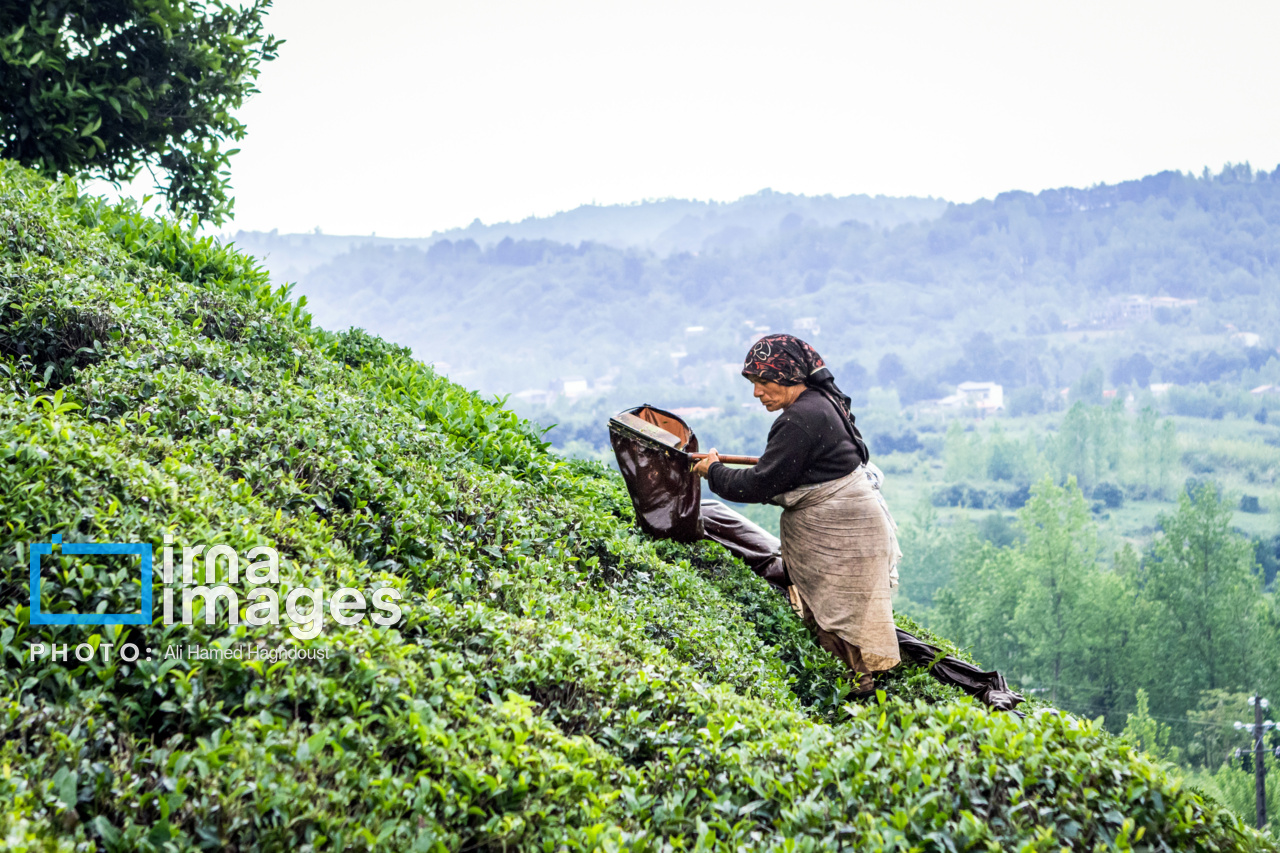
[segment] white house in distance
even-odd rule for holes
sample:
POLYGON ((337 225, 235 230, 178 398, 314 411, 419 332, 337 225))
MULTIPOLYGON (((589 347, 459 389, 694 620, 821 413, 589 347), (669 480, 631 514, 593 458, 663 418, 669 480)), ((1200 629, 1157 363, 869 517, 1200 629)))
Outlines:
POLYGON ((552 381, 547 389, 530 388, 510 395, 516 400, 528 405, 549 405, 562 396, 570 400, 576 399, 592 393, 601 393, 613 389, 613 379, 618 375, 616 367, 595 381, 594 390, 591 382, 583 377, 563 377, 552 381))
POLYGON ((1261 343, 1261 335, 1257 333, 1238 331, 1231 334, 1230 338, 1234 342, 1247 348, 1252 348, 1259 347, 1261 343))
POLYGON ((1122 324, 1136 322, 1143 322, 1152 318, 1155 309, 1189 309, 1199 304, 1197 299, 1183 299, 1165 296, 1150 297, 1142 295, 1130 295, 1123 297, 1113 298, 1103 305, 1097 305, 1091 313, 1094 325, 1122 324))
POLYGON ((957 392, 939 401, 940 407, 972 407, 985 415, 1004 408, 1003 399, 1003 386, 997 383, 968 381, 960 383, 957 388, 957 392))

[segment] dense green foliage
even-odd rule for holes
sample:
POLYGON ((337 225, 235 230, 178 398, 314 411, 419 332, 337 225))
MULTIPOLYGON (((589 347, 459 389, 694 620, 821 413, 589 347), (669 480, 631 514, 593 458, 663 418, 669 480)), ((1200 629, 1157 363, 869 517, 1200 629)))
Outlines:
POLYGON ((1275 593, 1280 536, 1275 535, 1276 477, 1280 472, 1280 429, 1252 418, 1192 419, 1161 417, 1150 395, 1101 407, 1078 402, 1061 415, 1000 419, 981 426, 963 418, 951 420, 945 434, 921 434, 935 453, 892 454, 880 458, 898 480, 914 487, 921 506, 903 518, 902 592, 896 604, 1001 667, 1018 687, 1085 716, 1104 716, 1111 731, 1121 731, 1134 714, 1158 720, 1166 733, 1164 753, 1193 769, 1202 783, 1214 785, 1246 819, 1253 819, 1253 796, 1223 759, 1248 741, 1231 723, 1252 718, 1245 695, 1280 696, 1280 606, 1275 593), (1233 717, 1205 712, 1228 702, 1241 710, 1233 717))
MULTIPOLYGON (((1095 521, 1073 479, 1062 489, 1046 478, 1034 487, 1031 499, 1018 513, 1024 540, 1000 548, 975 536, 960 545, 951 583, 933 595, 937 625, 984 659, 1001 661, 1023 686, 1042 690, 1056 703, 1092 716, 1106 715, 1119 729, 1135 700, 1135 688, 1143 688, 1161 715, 1184 719, 1210 691, 1264 689, 1264 696, 1280 688, 1280 615, 1271 596, 1264 594, 1250 543, 1229 530, 1230 507, 1222 505, 1212 484, 1201 486, 1193 496, 1180 495, 1177 511, 1161 519, 1161 530, 1144 560, 1128 546, 1115 557, 1113 569, 1100 571, 1101 555, 1095 521)), ((1223 755, 1199 753, 1196 759, 1217 765, 1223 755)), ((1179 741, 1187 735, 1179 726, 1179 741)))
POLYGON ((244 138, 246 127, 232 114, 255 90, 260 63, 274 59, 279 41, 262 33, 262 20, 271 0, 232 5, 217 0, 207 5, 199 0, 75 0, 71 3, 31 0, 0 5, 0 156, 52 174, 94 173, 116 182, 129 181, 144 168, 159 167, 168 178, 160 187, 172 210, 219 222, 230 214, 233 200, 228 193, 227 165, 236 151, 221 146, 244 138))
MULTIPOLYGON (((990 711, 908 667, 894 674, 889 695, 867 704, 845 703, 837 665, 810 639, 779 598, 718 546, 657 544, 637 534, 621 482, 601 467, 548 454, 538 429, 438 376, 398 348, 359 332, 323 332, 250 262, 179 227, 81 199, 6 163, 0 166, 0 367, 7 388, 0 417, 0 499, 5 533, 0 548, 0 835, 8 849, 245 849, 941 849, 1278 849, 1155 761, 1090 722, 1042 708, 1025 719, 990 711), (181 542, 271 543, 282 552, 282 587, 392 587, 404 594, 404 619, 393 627, 337 625, 301 644, 280 627, 225 623, 117 628, 29 625, 25 554, 33 541, 159 541, 169 531, 181 542), (305 647, 332 655, 309 662, 175 659, 60 661, 29 655, 29 643, 120 643, 130 639, 144 646, 305 647)), ((51 558, 41 570, 44 610, 100 611, 135 608, 141 590, 111 558, 51 558)))

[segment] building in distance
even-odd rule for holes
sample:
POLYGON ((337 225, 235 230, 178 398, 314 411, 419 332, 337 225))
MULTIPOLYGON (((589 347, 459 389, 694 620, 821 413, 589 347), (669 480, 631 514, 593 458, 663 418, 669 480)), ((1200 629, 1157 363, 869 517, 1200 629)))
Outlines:
POLYGON ((983 415, 992 414, 1004 408, 1003 397, 1003 385, 993 382, 966 381, 959 384, 956 393, 942 399, 938 405, 944 408, 973 408, 983 415))

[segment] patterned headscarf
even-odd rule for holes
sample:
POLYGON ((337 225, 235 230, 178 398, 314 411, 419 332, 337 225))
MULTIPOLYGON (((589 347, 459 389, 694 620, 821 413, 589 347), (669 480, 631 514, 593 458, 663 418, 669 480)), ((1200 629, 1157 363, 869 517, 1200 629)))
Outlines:
POLYGON ((785 334, 764 336, 754 344, 746 357, 742 373, 749 378, 753 376, 787 386, 805 384, 810 375, 825 366, 825 362, 809 344, 791 335, 785 334))
POLYGON ((869 460, 869 451, 855 423, 855 418, 851 412, 851 399, 840 390, 821 356, 807 343, 789 334, 777 334, 763 337, 754 344, 746 357, 742 373, 747 378, 755 377, 787 386, 803 384, 821 393, 831 401, 845 421, 851 437, 864 463, 869 460))

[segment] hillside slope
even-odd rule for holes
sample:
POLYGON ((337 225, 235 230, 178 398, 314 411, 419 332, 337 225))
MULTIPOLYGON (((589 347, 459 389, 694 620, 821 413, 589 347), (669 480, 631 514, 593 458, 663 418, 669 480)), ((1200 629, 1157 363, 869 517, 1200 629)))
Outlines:
MULTIPOLYGON (((678 547, 641 538, 619 480, 599 467, 556 459, 525 422, 434 374, 398 348, 359 332, 323 332, 249 260, 175 227, 88 200, 0 163, 0 373, 7 388, 0 406, 0 641, 0 838, 7 849, 173 850, 730 849, 1279 849, 1094 724, 1041 708, 1026 719, 991 712, 908 668, 897 673, 892 698, 844 705, 837 670, 770 590, 717 546, 678 547), (303 618, 260 626, 196 617, 194 625, 30 625, 27 565, 31 543, 150 542, 157 551, 156 614, 164 591, 159 555, 167 532, 177 543, 279 550, 279 599, 304 588, 324 588, 323 632, 310 641, 293 637, 303 618), (392 625, 339 623, 338 588, 398 590, 404 618, 392 625), (88 644, 89 660, 33 653, 33 645, 88 644), (263 660, 262 651, 307 650, 310 660, 263 660), (131 664, 123 653, 129 644, 145 651, 131 664)), ((40 563, 44 613, 138 613, 142 591, 133 568, 110 557, 51 557, 40 563)))

